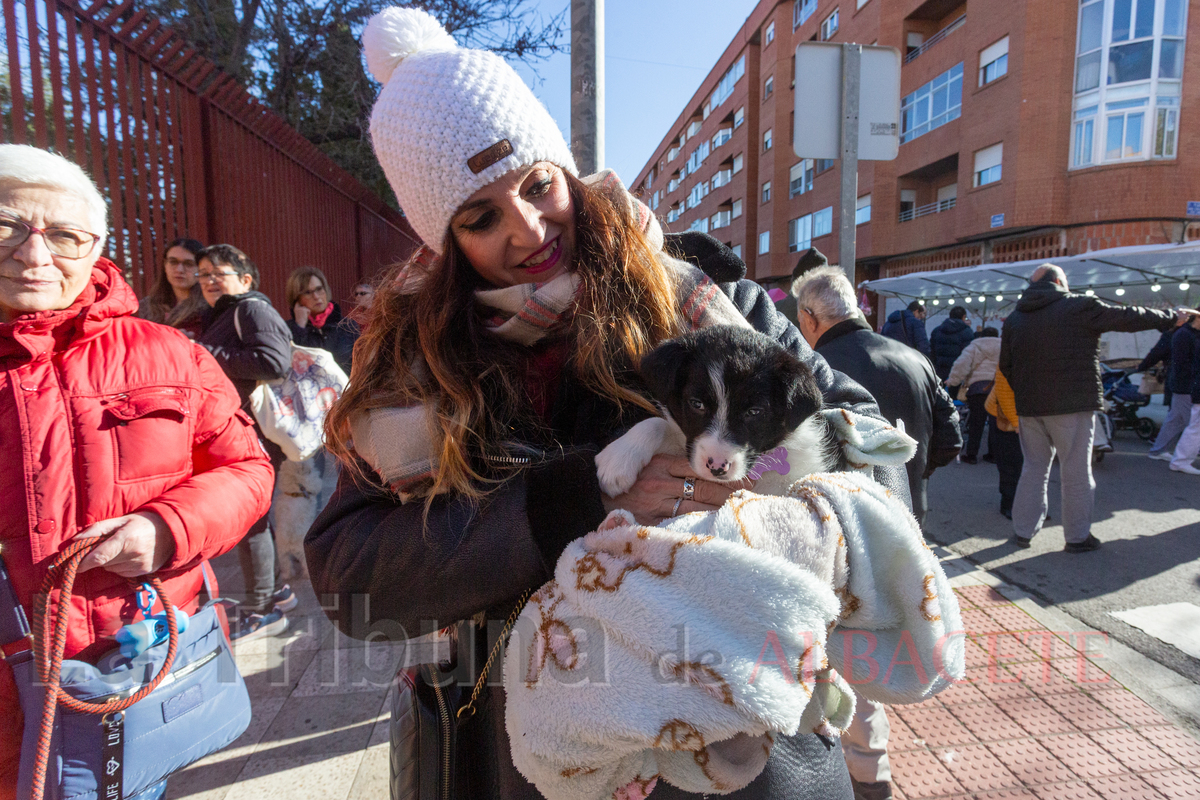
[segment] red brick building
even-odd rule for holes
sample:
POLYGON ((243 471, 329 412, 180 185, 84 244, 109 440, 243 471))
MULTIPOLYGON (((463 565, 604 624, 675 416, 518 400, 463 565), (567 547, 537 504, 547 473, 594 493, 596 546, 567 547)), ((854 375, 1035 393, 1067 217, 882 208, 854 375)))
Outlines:
POLYGON ((800 159, 792 149, 794 51, 797 44, 810 39, 885 45, 902 51, 900 157, 890 162, 860 162, 857 240, 858 278, 888 277, 923 270, 1076 254, 1114 246, 1176 242, 1200 238, 1200 207, 1189 218, 1188 201, 1200 201, 1200 48, 1194 40, 1200 29, 1199 0, 761 0, 631 185, 673 231, 702 229, 737 249, 758 281, 789 275, 799 253, 812 245, 838 260, 840 164, 800 159))

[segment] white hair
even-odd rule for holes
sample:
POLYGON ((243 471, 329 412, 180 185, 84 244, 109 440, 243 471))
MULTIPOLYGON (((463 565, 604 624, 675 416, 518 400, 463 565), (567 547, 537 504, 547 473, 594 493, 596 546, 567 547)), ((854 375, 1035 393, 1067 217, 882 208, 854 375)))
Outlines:
POLYGON ((57 154, 28 145, 0 144, 0 184, 17 184, 56 189, 76 197, 83 201, 88 211, 87 223, 91 228, 90 232, 104 237, 107 230, 107 206, 95 184, 79 166, 57 154))
POLYGON ((837 266, 820 266, 804 272, 792 284, 792 293, 797 299, 798 307, 806 310, 823 323, 835 323, 852 318, 862 318, 862 314, 857 305, 853 287, 843 270, 837 266))

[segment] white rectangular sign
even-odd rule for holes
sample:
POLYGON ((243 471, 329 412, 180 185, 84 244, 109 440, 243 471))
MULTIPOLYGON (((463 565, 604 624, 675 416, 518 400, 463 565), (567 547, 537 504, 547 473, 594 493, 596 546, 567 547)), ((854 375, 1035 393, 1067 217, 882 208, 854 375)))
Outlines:
MULTIPOLYGON (((840 158, 841 133, 842 47, 840 43, 818 42, 803 42, 796 49, 794 150, 797 156, 803 158, 840 158)), ((900 127, 900 54, 897 49, 879 46, 862 46, 859 100, 859 125, 858 156, 859 160, 893 160, 898 156, 900 127)))

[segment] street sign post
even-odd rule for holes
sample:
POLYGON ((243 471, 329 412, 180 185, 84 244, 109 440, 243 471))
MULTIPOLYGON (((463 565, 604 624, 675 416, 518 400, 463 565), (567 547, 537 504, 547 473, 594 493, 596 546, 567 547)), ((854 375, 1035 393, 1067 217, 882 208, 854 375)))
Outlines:
POLYGON ((894 48, 821 42, 803 42, 796 48, 794 151, 801 158, 839 158, 841 163, 840 234, 839 262, 855 285, 855 251, 857 188, 857 164, 859 160, 892 160, 898 155, 900 120, 900 52, 894 48))

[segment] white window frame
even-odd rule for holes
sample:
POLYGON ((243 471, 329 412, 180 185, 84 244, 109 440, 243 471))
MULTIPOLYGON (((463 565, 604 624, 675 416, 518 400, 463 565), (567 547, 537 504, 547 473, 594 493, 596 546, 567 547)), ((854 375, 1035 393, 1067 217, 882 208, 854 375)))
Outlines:
POLYGON ((711 110, 715 110, 734 93, 734 89, 737 83, 745 73, 746 56, 744 52, 739 57, 723 75, 708 102, 711 110))
POLYGON ((797 252, 801 250, 806 250, 811 246, 812 238, 812 213, 801 217, 790 220, 788 224, 788 252, 797 252))
POLYGON ((1007 73, 1008 52, 1010 36, 1006 35, 999 40, 981 51, 979 59, 979 86, 982 87, 993 82, 1007 73))
POLYGON ((1181 68, 1178 75, 1168 65, 1185 63, 1188 3, 1184 0, 1133 0, 1128 6, 1130 15, 1127 29, 1114 19, 1118 0, 1080 0, 1077 22, 1075 75, 1070 138, 1069 169, 1079 169, 1106 164, 1178 158, 1179 110, 1183 93, 1181 68), (1144 57, 1131 63, 1144 65, 1146 48, 1150 51, 1149 73, 1117 84, 1119 61, 1114 52, 1134 52, 1144 57), (1140 130, 1140 140, 1131 145, 1132 135, 1140 130), (1175 58, 1163 58, 1169 46, 1175 58), (1151 8, 1154 12, 1148 25, 1145 21, 1151 8))
POLYGON ((733 127, 735 129, 741 126, 745 120, 745 110, 744 106, 737 109, 734 114, 733 127))
POLYGON ((769 95, 773 94, 774 80, 774 76, 772 75, 766 78, 764 82, 764 100, 769 95))
POLYGON ((813 213, 812 232, 812 237, 814 240, 823 236, 829 235, 833 232, 832 215, 832 205, 813 213))
POLYGON ((732 170, 733 174, 737 174, 743 169, 744 163, 744 154, 740 153, 734 157, 732 170))
POLYGON ((771 150, 773 146, 773 129, 769 128, 763 133, 763 153, 767 152, 771 150))
POLYGON ((789 198, 811 191, 813 187, 813 179, 815 174, 814 159, 805 159, 791 167, 789 173, 789 198))
POLYGON ((795 0, 793 11, 793 29, 797 28, 805 22, 816 12, 818 5, 818 0, 795 0))
POLYGON ((870 0, 857 0, 856 9, 860 9, 867 4, 870 0))
POLYGON ((738 259, 742 258, 742 244, 736 244, 731 247, 731 250, 738 259))
POLYGON ((839 28, 839 17, 840 7, 835 7, 833 11, 822 21, 820 31, 820 41, 828 41, 836 34, 839 28))
POLYGON ((958 118, 961 114, 962 101, 963 63, 960 62, 901 99, 901 144, 909 142, 958 118), (939 98, 944 92, 944 108, 938 108, 939 98))
POLYGON ((770 22, 765 30, 765 43, 770 44, 774 40, 775 36, 775 21, 770 22))
POLYGON ((856 203, 855 222, 856 226, 871 222, 871 208, 872 196, 869 192, 868 194, 858 197, 856 203))
POLYGON ((742 214, 743 202, 741 198, 733 200, 732 207, 731 219, 739 218, 742 214))
POLYGON ((1002 178, 1003 141, 979 150, 974 153, 973 171, 973 186, 977 188, 993 184, 999 182, 1002 178))
POLYGON ((772 181, 766 181, 761 185, 760 196, 760 202, 764 204, 771 201, 772 197, 772 181))
POLYGON ((768 254, 770 251, 770 230, 766 230, 759 233, 758 238, 758 255, 768 254))

